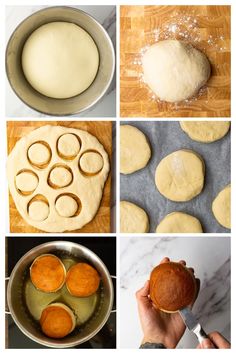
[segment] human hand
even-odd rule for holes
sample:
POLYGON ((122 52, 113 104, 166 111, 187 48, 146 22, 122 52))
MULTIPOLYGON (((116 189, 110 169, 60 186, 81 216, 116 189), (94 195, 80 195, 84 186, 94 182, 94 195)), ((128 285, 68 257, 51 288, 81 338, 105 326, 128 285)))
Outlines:
MULTIPOLYGON (((136 295, 140 320, 144 336, 142 343, 150 342, 151 343, 161 343, 167 348, 175 348, 183 335, 186 328, 184 323, 179 313, 166 313, 155 308, 149 296, 150 289, 149 288, 149 281, 147 281, 142 288, 136 292, 136 295)), ((200 280, 196 278, 197 288, 197 294, 195 299, 191 306, 192 307, 197 297, 200 286, 200 280)), ((169 258, 165 257, 160 263, 170 262, 169 258)), ((185 261, 181 260, 180 263, 186 265, 185 261)), ((193 267, 188 269, 194 273, 193 267)))
POLYGON ((202 341, 202 343, 197 346, 197 349, 212 349, 216 348, 221 349, 228 349, 230 348, 230 344, 220 333, 216 332, 211 332, 213 333, 209 333, 208 336, 209 338, 202 341))

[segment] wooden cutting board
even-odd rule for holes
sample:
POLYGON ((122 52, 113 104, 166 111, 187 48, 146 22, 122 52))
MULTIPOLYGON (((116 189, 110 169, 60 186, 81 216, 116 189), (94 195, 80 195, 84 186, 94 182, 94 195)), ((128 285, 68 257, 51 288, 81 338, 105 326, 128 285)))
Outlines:
MULTIPOLYGON (((8 150, 8 155, 19 139, 33 130, 44 125, 50 124, 51 125, 59 125, 67 127, 81 129, 87 131, 95 136, 103 145, 109 156, 110 164, 112 160, 112 122, 63 121, 9 121, 7 124, 8 150)), ((111 232, 110 224, 110 220, 111 176, 110 172, 105 185, 103 196, 99 209, 94 219, 80 230, 76 230, 69 232, 78 233, 107 233, 111 232)), ((9 193, 10 232, 15 233, 42 233, 44 232, 35 228, 26 223, 17 210, 13 199, 9 193)))
MULTIPOLYGON (((122 117, 230 117, 230 6, 121 6, 120 13, 120 112, 122 117), (212 68, 212 74, 206 89, 198 99, 187 104, 185 103, 178 104, 178 109, 169 103, 161 102, 151 99, 150 93, 145 84, 140 82, 139 73, 142 66, 133 64, 140 52, 146 45, 155 43, 154 37, 156 29, 163 29, 166 24, 171 22, 178 21, 182 17, 188 15, 196 19, 196 30, 199 35, 199 42, 193 45, 204 51, 210 60, 212 68)), ((174 34, 175 38, 180 38, 174 34)))

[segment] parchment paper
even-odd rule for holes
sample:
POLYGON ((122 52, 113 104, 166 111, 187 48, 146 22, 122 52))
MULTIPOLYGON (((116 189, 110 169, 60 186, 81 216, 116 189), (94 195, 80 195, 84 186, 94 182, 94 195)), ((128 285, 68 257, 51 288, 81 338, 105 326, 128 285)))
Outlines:
POLYGON ((217 222, 212 213, 212 202, 217 195, 230 181, 230 132, 222 139, 209 144, 201 143, 192 140, 188 136, 181 128, 179 122, 170 121, 160 122, 131 122, 120 123, 123 124, 129 124, 134 126, 141 130, 147 137, 151 145, 152 152, 152 156, 147 166, 141 170, 129 175, 120 174, 120 200, 126 200, 134 203, 140 206, 147 212, 150 222, 150 232, 155 232, 156 227, 163 218, 168 214, 174 211, 183 211, 198 218, 201 223, 205 233, 227 233, 231 231, 223 227, 217 222), (205 183, 203 191, 198 196, 187 202, 172 202, 160 194, 155 185, 155 170, 162 158, 174 151, 185 148, 194 150, 202 156, 205 162, 205 183))

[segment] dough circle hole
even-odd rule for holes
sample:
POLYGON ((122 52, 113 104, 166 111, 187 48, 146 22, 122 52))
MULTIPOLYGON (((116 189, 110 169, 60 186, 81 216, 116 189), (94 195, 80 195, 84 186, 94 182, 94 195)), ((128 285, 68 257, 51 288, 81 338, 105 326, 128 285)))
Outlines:
POLYGON ((28 214, 31 219, 35 221, 43 221, 47 219, 49 215, 50 210, 49 203, 47 199, 47 198, 42 195, 38 194, 32 198, 28 204, 27 211, 28 209, 28 214))
POLYGON ((91 176, 95 176, 96 175, 103 169, 104 163, 102 155, 97 151, 95 150, 86 150, 81 156, 79 162, 79 169, 82 174, 89 177, 91 176))
POLYGON ((47 181, 50 187, 57 189, 63 188, 69 186, 73 181, 73 173, 69 166, 62 164, 55 164, 51 169, 49 173, 47 181))
POLYGON ((75 195, 71 193, 66 193, 59 195, 56 199, 55 204, 55 208, 58 214, 62 217, 68 218, 77 216, 80 214, 82 207, 80 199, 75 195))
POLYGON ((66 160, 72 160, 78 155, 82 145, 81 139, 75 134, 71 133, 67 133, 60 136, 57 141, 57 147, 56 145, 58 155, 62 158, 66 160))
POLYGON ((22 169, 16 174, 15 179, 15 185, 17 192, 23 196, 26 196, 32 194, 36 189, 38 187, 39 179, 36 173, 31 170, 27 169, 22 169))
POLYGON ((44 141, 37 141, 32 144, 28 149, 27 153, 27 157, 31 165, 35 166, 36 167, 42 169, 48 166, 52 156, 51 148, 50 148, 49 144, 44 141))

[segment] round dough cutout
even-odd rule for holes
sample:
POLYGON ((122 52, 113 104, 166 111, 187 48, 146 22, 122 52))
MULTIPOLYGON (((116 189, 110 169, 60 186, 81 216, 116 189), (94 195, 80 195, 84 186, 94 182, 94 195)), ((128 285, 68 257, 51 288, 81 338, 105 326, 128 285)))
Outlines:
POLYGON ((97 47, 91 36, 83 29, 77 25, 67 22, 52 22, 41 26, 32 33, 27 40, 23 48, 22 57, 22 66, 24 74, 27 80, 34 89, 42 94, 51 98, 64 99, 76 96, 83 92, 91 85, 95 78, 99 67, 99 55, 97 47))
POLYGON ((46 220, 49 214, 49 205, 44 201, 39 200, 35 200, 30 203, 28 207, 28 213, 30 218, 35 221, 42 221, 46 220))
POLYGON ((230 126, 230 122, 226 121, 206 121, 202 122, 196 121, 192 122, 188 121, 182 121, 181 120, 180 125, 183 131, 193 140, 204 143, 210 143, 218 140, 222 138, 228 133, 230 126))
POLYGON ((72 173, 69 168, 62 166, 55 166, 51 171, 49 175, 49 182, 51 186, 58 188, 62 188, 67 186, 70 185, 73 179, 73 177, 72 173))
POLYGON ((216 219, 219 223, 220 224, 226 228, 230 229, 231 227, 231 185, 228 185, 221 191, 219 193, 212 203, 212 210, 214 215, 216 219))
POLYGON ((79 152, 81 147, 80 142, 78 138, 75 134, 68 133, 61 136, 58 140, 57 147, 59 155, 67 159, 71 159, 77 156, 79 152))
POLYGON ((149 143, 146 137, 140 130, 135 127, 128 125, 121 125, 120 128, 120 172, 124 174, 130 174, 143 168, 146 166, 151 156, 151 151, 149 143))
POLYGON ((15 180, 16 187, 22 194, 26 194, 31 193, 37 188, 39 181, 38 177, 33 171, 27 170, 22 170, 16 175, 15 180))
POLYGON ((188 99, 195 95, 203 85, 205 85, 209 78, 211 70, 209 62, 205 54, 195 48, 190 44, 177 40, 163 40, 149 47, 143 56, 142 60, 144 79, 146 83, 159 99, 169 102, 177 102, 188 99))
POLYGON ((159 224, 156 229, 156 233, 201 233, 203 232, 201 224, 198 219, 188 214, 181 212, 172 212, 164 217, 159 224))
POLYGON ((65 217, 73 217, 76 213, 79 207, 77 201, 72 196, 66 195, 62 195, 61 197, 60 195, 56 201, 56 202, 55 206, 57 211, 60 216, 65 217))
POLYGON ((149 230, 149 220, 146 212, 141 208, 133 203, 126 201, 121 201, 120 204, 120 232, 123 233, 147 233, 149 230))
POLYGON ((89 175, 90 174, 92 175, 97 173, 101 171, 103 167, 103 160, 102 156, 98 153, 97 152, 89 151, 90 152, 86 152, 81 156, 80 161, 80 167, 83 172, 89 175))
POLYGON ((32 164, 39 167, 42 167, 49 163, 49 162, 51 158, 51 152, 49 147, 47 147, 46 143, 38 142, 36 142, 29 147, 28 152, 28 156, 29 160, 31 163, 32 164))
POLYGON ((179 150, 170 154, 163 158, 159 164, 156 169, 155 177, 155 181, 157 188, 161 194, 168 199, 173 201, 180 202, 188 201, 200 194, 202 190, 204 185, 204 181, 205 167, 203 159, 198 154, 193 151, 189 150, 179 150))

